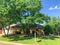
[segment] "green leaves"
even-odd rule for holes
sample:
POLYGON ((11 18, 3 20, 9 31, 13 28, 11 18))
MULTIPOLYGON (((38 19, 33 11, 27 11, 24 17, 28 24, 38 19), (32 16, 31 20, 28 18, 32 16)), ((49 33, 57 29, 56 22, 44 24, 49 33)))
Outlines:
POLYGON ((3 5, 0 5, 0 14, 4 14, 4 15, 8 13, 6 9, 6 6, 5 9, 3 5))
POLYGON ((44 19, 47 20, 48 19, 47 16, 44 15, 45 15, 39 12, 40 9, 41 9, 42 6, 41 6, 41 1, 40 0, 3 0, 2 2, 4 3, 0 4, 0 17, 1 17, 2 22, 6 22, 6 24, 9 24, 9 22, 11 22, 10 20, 12 20, 12 23, 19 23, 20 22, 20 24, 23 24, 24 23, 24 24, 33 24, 37 22, 42 23, 44 21, 44 19), (28 14, 26 14, 27 12, 28 14), (47 19, 45 19, 46 17, 47 19), (26 14, 26 15, 25 14, 26 14), (2 17, 1 17, 2 16, 2 17), (3 18, 4 18, 4 19, 3 18), (3 21, 4 20, 4 21, 3 21))

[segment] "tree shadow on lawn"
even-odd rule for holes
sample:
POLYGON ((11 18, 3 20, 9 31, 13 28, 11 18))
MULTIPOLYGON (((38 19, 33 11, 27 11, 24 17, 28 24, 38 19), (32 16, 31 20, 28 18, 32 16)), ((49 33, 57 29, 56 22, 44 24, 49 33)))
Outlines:
POLYGON ((39 37, 37 38, 41 39, 36 42, 41 42, 43 38, 45 40, 51 39, 50 40, 60 39, 60 37, 54 36, 41 36, 43 37, 39 37))
POLYGON ((58 38, 60 38, 60 37, 54 36, 44 36, 46 37, 42 37, 42 39, 47 39, 54 40, 58 38))
MULTIPOLYGON (((29 40, 35 38, 33 36, 29 36, 17 35, 11 35, 7 36, 3 36, 6 37, 10 40, 8 41, 18 41, 25 40, 29 40)), ((37 42, 42 42, 42 38, 44 40, 50 39, 51 40, 60 39, 60 37, 54 36, 43 36, 39 37, 38 35, 37 39, 38 38, 37 42)))
POLYGON ((15 41, 26 40, 34 38, 31 36, 32 37, 28 36, 18 35, 12 35, 8 36, 3 36, 6 37, 10 40, 8 41, 15 41))

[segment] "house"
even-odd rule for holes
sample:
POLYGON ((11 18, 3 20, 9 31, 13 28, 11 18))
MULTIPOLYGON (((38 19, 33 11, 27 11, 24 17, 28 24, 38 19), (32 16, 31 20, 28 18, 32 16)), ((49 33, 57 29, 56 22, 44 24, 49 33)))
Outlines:
POLYGON ((40 35, 44 35, 43 26, 38 24, 35 24, 31 25, 30 23, 29 28, 28 30, 28 25, 23 25, 23 26, 19 24, 12 24, 9 26, 4 27, 6 28, 1 28, 0 31, 0 36, 6 35, 9 34, 24 34, 22 33, 29 35, 34 35, 35 30, 38 36, 39 35, 40 37, 40 35), (24 31, 20 28, 23 27, 24 27, 24 31))
POLYGON ((44 35, 44 29, 43 25, 37 24, 33 24, 35 25, 30 25, 30 35, 32 35, 33 34, 34 36, 34 32, 36 32, 36 34, 40 36, 43 35, 44 35))
POLYGON ((20 33, 20 29, 21 25, 17 24, 11 24, 10 26, 6 26, 6 27, 0 29, 0 36, 7 35, 7 34, 11 34, 20 33))

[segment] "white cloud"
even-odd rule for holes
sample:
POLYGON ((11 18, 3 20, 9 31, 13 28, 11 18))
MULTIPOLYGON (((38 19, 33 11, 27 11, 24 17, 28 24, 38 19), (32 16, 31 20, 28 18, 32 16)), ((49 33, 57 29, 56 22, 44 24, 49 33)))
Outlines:
POLYGON ((57 6, 57 5, 54 7, 50 7, 49 10, 51 10, 60 9, 60 7, 57 6))
POLYGON ((52 6, 51 8, 50 6, 49 10, 53 10, 52 6))
POLYGON ((59 7, 57 5, 53 8, 57 9, 59 7))

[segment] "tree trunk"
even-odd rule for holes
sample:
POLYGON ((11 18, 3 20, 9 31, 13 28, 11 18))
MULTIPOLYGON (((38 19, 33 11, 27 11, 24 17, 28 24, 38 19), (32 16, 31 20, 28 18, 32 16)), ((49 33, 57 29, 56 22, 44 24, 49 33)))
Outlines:
POLYGON ((4 30, 5 36, 8 36, 9 32, 10 26, 6 27, 5 28, 4 30))

